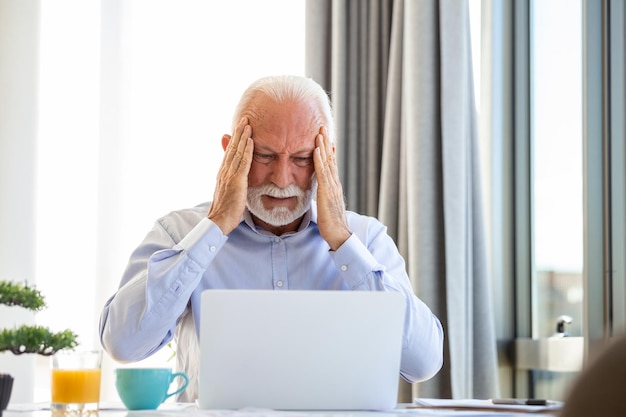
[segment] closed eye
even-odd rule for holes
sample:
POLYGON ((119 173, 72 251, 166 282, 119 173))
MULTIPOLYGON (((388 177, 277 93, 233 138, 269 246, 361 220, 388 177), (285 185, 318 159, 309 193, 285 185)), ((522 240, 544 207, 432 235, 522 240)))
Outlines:
POLYGON ((310 156, 303 157, 293 157, 292 160, 294 164, 300 167, 304 167, 309 165, 313 163, 313 158, 314 157, 310 156))
MULTIPOLYGON (((258 163, 262 164, 267 165, 275 161, 279 157, 277 154, 254 151, 253 154, 253 160, 258 163)), ((288 158, 292 163, 298 167, 307 167, 313 164, 313 155, 309 155, 305 156, 292 156, 288 158)))
POLYGON ((259 163, 265 164, 269 164, 271 162, 275 159, 275 155, 258 152, 253 152, 253 160, 259 163))

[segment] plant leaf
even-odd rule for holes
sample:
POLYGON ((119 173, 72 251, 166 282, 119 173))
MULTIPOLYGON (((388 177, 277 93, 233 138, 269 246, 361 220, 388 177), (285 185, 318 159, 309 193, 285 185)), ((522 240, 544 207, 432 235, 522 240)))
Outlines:
POLYGON ((0 351, 10 351, 15 354, 34 353, 46 356, 50 356, 60 350, 67 349, 73 349, 78 345, 77 340, 77 336, 73 331, 66 330, 56 333, 51 332, 48 328, 41 326, 36 326, 23 325, 18 328, 12 329, 5 329, 0 331, 0 351))
POLYGON ((0 281, 0 304, 4 304, 8 306, 21 306, 32 311, 40 311, 46 307, 45 300, 40 291, 32 287, 29 287, 28 284, 20 284, 8 281, 0 281))

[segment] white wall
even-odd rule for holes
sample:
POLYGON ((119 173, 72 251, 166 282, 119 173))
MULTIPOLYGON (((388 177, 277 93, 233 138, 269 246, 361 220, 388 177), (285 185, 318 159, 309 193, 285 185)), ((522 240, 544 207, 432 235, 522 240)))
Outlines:
MULTIPOLYGON (((39 0, 0 0, 0 280, 27 281, 33 285, 35 278, 35 224, 34 184, 35 178, 35 156, 37 125, 37 92, 38 32, 39 0)), ((0 353, 0 373, 9 373, 15 377, 12 402, 23 402, 32 401, 33 393, 31 388, 34 383, 34 359, 32 355, 16 356, 9 352, 0 353)), ((34 321, 34 315, 20 307, 0 306, 0 329, 34 321)))

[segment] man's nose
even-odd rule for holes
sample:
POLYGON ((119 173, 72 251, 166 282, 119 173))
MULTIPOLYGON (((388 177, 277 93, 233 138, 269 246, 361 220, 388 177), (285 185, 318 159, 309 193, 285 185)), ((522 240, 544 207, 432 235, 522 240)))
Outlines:
POLYGON ((272 163, 272 176, 271 180, 277 187, 284 188, 288 186, 292 183, 293 173, 293 165, 289 158, 281 157, 277 157, 272 163))

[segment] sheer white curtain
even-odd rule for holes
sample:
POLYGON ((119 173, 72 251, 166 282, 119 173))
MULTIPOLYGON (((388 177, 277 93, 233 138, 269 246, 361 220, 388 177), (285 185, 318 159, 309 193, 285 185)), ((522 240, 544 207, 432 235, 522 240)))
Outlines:
MULTIPOLYGON (((115 291, 130 252, 140 242, 156 218, 170 211, 210 200, 222 153, 220 137, 230 131, 231 113, 242 90, 259 76, 281 73, 304 74, 304 5, 302 0, 231 0, 223 2, 196 0, 62 0, 41 3, 39 122, 36 187, 36 283, 47 298, 49 306, 36 320, 55 329, 71 328, 78 333, 83 348, 98 347, 97 324, 102 303, 115 291)), ((34 401, 49 400, 48 361, 38 357, 34 401)), ((116 400, 112 370, 119 365, 105 358, 103 377, 103 400, 116 400)), ((147 362, 164 364, 171 352, 165 351, 147 362)))

